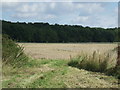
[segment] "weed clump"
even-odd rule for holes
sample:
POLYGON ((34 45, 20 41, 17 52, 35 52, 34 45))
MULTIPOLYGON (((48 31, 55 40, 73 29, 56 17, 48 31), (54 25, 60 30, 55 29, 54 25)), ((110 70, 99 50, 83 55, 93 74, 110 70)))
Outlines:
POLYGON ((105 72, 109 69, 107 68, 110 68, 111 64, 110 66, 111 61, 112 61, 110 56, 112 56, 110 54, 106 54, 102 55, 98 53, 95 51, 94 51, 92 55, 86 55, 84 54, 75 58, 71 59, 71 61, 67 64, 70 66, 76 67, 80 69, 84 69, 89 71, 98 72, 105 72))

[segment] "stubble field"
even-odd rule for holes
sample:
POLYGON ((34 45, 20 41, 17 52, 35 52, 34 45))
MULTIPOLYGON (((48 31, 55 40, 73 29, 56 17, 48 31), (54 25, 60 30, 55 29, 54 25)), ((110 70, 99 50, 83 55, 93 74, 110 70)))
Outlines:
MULTIPOLYGON (((33 58, 38 59, 68 59, 78 56, 76 55, 84 54, 82 53, 87 54, 91 54, 95 51, 99 52, 100 54, 109 53, 113 51, 117 46, 117 44, 108 43, 104 44, 104 43, 99 44, 101 43, 79 43, 75 44, 71 43, 67 44, 63 43, 65 44, 59 43, 61 44, 55 43, 19 43, 19 45, 24 47, 24 50, 26 54, 33 58)), ((115 53, 113 53, 115 57, 117 53, 114 52, 115 53)))

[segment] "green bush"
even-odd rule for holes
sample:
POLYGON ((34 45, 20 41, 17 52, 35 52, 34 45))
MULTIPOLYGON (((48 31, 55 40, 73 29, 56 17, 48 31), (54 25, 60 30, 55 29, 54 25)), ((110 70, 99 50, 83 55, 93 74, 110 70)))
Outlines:
POLYGON ((98 54, 100 53, 92 52, 94 53, 90 56, 88 55, 84 55, 78 56, 78 57, 71 60, 68 64, 70 66, 76 67, 80 69, 83 69, 95 72, 107 72, 105 71, 109 68, 109 64, 111 59, 109 58, 111 58, 109 54, 105 55, 106 54, 102 55, 98 54))
POLYGON ((20 67, 27 62, 28 58, 27 57, 23 52, 23 47, 21 47, 12 40, 10 39, 11 38, 6 35, 3 35, 2 38, 2 58, 3 66, 7 64, 9 64, 13 66, 13 67, 17 67, 15 66, 20 67))

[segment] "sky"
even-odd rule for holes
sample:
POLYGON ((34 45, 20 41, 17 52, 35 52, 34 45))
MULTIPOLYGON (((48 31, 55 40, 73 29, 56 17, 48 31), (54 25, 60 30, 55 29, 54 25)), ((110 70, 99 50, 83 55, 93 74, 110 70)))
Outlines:
POLYGON ((94 27, 101 27, 106 28, 117 27, 118 25, 118 3, 116 2, 76 2, 73 1, 69 2, 3 2, 2 5, 2 20, 10 21, 17 22, 15 21, 24 22, 47 22, 51 24, 59 24, 78 25, 94 27))

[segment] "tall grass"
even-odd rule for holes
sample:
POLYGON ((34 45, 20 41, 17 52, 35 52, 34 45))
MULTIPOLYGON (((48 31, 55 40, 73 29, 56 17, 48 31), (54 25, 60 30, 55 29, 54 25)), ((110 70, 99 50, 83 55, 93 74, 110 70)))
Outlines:
POLYGON ((28 58, 27 57, 23 52, 23 47, 21 47, 12 40, 11 40, 9 36, 5 35, 3 35, 2 38, 2 61, 3 67, 5 65, 9 65, 7 64, 14 66, 12 67, 17 67, 15 66, 20 67, 27 62, 28 58))
POLYGON ((110 75, 116 76, 119 80, 119 85, 120 83, 120 46, 119 43, 117 48, 115 48, 115 51, 117 51, 117 59, 116 66, 113 68, 108 69, 107 74, 110 75))
POLYGON ((80 69, 84 69, 89 71, 98 72, 105 72, 110 68, 114 67, 115 66, 115 62, 114 58, 112 58, 110 53, 106 54, 101 54, 98 52, 95 51, 91 54, 93 55, 89 55, 83 54, 75 58, 71 59, 71 61, 67 64, 70 66, 76 67, 80 69))

